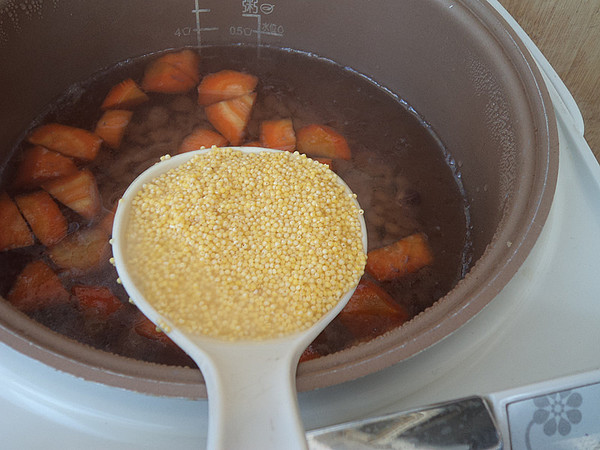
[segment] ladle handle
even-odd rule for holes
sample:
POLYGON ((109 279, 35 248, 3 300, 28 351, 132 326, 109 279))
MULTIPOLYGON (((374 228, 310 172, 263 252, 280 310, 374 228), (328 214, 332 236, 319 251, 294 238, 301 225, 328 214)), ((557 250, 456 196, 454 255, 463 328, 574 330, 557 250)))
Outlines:
POLYGON ((271 352, 264 348, 257 350, 250 348, 242 357, 238 349, 229 355, 222 351, 215 355, 210 355, 210 364, 199 364, 206 382, 209 401, 208 449, 215 450, 246 449, 278 450, 283 449, 307 449, 305 431, 299 415, 295 379, 297 360, 288 356, 281 356, 277 351, 271 352))

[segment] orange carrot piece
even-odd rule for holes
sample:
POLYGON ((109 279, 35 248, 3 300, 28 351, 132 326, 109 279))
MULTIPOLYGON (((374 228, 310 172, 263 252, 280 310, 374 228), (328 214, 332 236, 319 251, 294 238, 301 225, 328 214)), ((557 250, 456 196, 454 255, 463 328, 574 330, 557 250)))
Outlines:
POLYGON ((95 131, 95 134, 101 137, 108 147, 115 149, 119 147, 128 125, 131 120, 133 113, 132 111, 120 109, 111 109, 104 112, 104 113, 97 123, 95 131))
POLYGON ((379 281, 385 281, 399 278, 407 274, 414 273, 433 262, 433 254, 427 242, 426 236, 422 233, 415 233, 389 245, 369 252, 367 256, 366 271, 379 281))
POLYGON ((322 356, 316 349, 314 345, 311 343, 303 352, 300 357, 299 362, 300 363, 318 358, 322 356))
POLYGON ((34 244, 35 240, 25 220, 22 216, 17 206, 8 195, 6 192, 2 192, 0 196, 0 251, 26 247, 34 244))
POLYGON ((283 150, 293 152, 296 148, 296 137, 291 119, 281 119, 279 120, 269 120, 261 122, 260 129, 260 142, 262 147, 283 150))
POLYGON ((38 260, 28 264, 17 277, 6 299, 17 308, 24 312, 30 312, 43 307, 57 305, 69 302, 70 296, 63 286, 55 272, 45 263, 38 260))
POLYGON ((27 194, 16 196, 15 201, 32 230, 35 235, 43 245, 48 246, 56 244, 66 236, 68 225, 67 220, 61 212, 59 207, 50 196, 47 192, 41 190, 27 194))
POLYGON ((102 143, 102 139, 93 133, 83 129, 54 123, 50 123, 34 129, 27 139, 31 144, 40 145, 67 156, 71 156, 80 159, 89 161, 95 159, 102 143))
POLYGON ((60 268, 68 271, 73 275, 89 273, 105 267, 108 263, 111 253, 108 235, 103 230, 98 227, 91 227, 82 229, 68 236, 56 245, 48 248, 48 255, 55 264, 60 268))
POLYGON ((117 296, 114 295, 109 288, 102 286, 95 286, 80 285, 72 287, 72 293, 77 299, 85 314, 106 318, 123 307, 124 306, 117 296))
POLYGON ((126 79, 113 87, 108 93, 101 106, 101 110, 116 109, 132 109, 148 101, 150 99, 147 95, 133 79, 126 79))
POLYGON ((299 129, 296 135, 297 139, 297 150, 312 157, 323 157, 337 159, 351 159, 351 151, 345 138, 330 127, 324 125, 312 124, 299 129))
POLYGON ((106 214, 97 224, 96 226, 103 230, 108 236, 112 235, 112 231, 117 205, 115 205, 113 209, 106 214))
POLYGON ((203 128, 197 128, 183 140, 177 151, 178 154, 200 149, 201 147, 208 148, 212 147, 214 145, 218 147, 226 146, 228 142, 227 139, 217 132, 203 128))
POLYGON ((256 93, 251 93, 240 97, 215 103, 206 107, 205 109, 208 120, 214 127, 219 132, 234 146, 240 145, 243 141, 249 119, 256 97, 256 93))
POLYGON ((199 58, 197 54, 190 50, 185 50, 180 52, 163 55, 149 64, 145 71, 141 85, 144 91, 164 93, 183 93, 192 89, 198 84, 199 78, 199 71, 198 66, 199 58))
POLYGON ((243 144, 244 147, 261 147, 261 143, 258 141, 251 141, 243 144))
POLYGON ((171 345, 176 346, 176 345, 165 333, 158 329, 154 323, 140 313, 140 318, 136 323, 134 327, 135 332, 139 335, 148 339, 160 342, 167 345, 171 345))
POLYGON ((25 150, 22 159, 17 168, 16 174, 11 186, 16 189, 27 189, 37 187, 49 180, 62 176, 77 172, 77 168, 73 160, 56 152, 47 149, 41 146, 34 146, 25 150))
POLYGON ((389 294, 376 284, 366 279, 361 279, 358 286, 350 300, 338 316, 343 325, 359 340, 374 337, 402 324, 410 317, 407 311, 400 305, 393 300, 389 294))
POLYGON ((101 209, 101 198, 94 175, 88 169, 83 169, 74 174, 52 180, 42 185, 44 189, 61 203, 73 210, 88 220, 94 219, 99 213, 101 209))
POLYGON ((178 52, 166 54, 160 57, 161 60, 174 66, 191 78, 193 79, 195 84, 199 84, 200 78, 199 67, 200 57, 197 52, 190 49, 186 49, 178 52))
POLYGON ((318 161, 323 164, 327 165, 329 168, 329 169, 333 170, 333 159, 330 158, 316 157, 315 160, 318 161))
POLYGON ((173 94, 178 93, 184 93, 190 90, 196 85, 195 81, 186 74, 173 65, 163 61, 156 61, 147 68, 142 81, 142 88, 148 92, 152 92, 173 94))
POLYGON ((254 91, 258 82, 258 78, 253 75, 232 70, 224 70, 219 72, 207 75, 202 80, 198 87, 198 103, 204 106, 246 95, 254 91))

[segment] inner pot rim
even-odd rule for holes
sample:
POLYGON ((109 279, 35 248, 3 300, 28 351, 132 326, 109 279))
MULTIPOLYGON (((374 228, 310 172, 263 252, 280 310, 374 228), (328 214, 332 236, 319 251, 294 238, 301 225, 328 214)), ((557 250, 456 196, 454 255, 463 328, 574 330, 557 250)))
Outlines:
POLYGON ((329 386, 358 378, 383 369, 412 357, 449 336, 485 308, 513 277, 528 256, 541 232, 551 209, 558 176, 559 145, 556 118, 551 99, 539 69, 526 47, 498 12, 490 6, 477 2, 465 1, 475 17, 491 30, 499 41, 507 42, 517 47, 516 51, 509 52, 505 44, 501 47, 510 55, 513 62, 521 67, 520 80, 527 89, 536 132, 534 148, 539 152, 532 175, 538 175, 526 186, 528 195, 521 195, 505 214, 484 254, 478 259, 466 276, 447 294, 407 323, 372 340, 334 354, 319 358, 319 363, 308 361, 298 368, 298 387, 300 391, 329 386), (497 23, 481 20, 487 14, 491 14, 497 23), (353 358, 346 357, 351 349, 353 358), (511 241, 506 237, 518 237, 511 241))
MULTIPOLYGON (((348 358, 348 350, 301 364, 298 371, 298 389, 302 391, 341 383, 382 369, 416 354, 453 332, 484 308, 516 272, 529 253, 541 231, 551 206, 558 169, 558 138, 552 103, 537 66, 525 47, 499 14, 489 5, 477 2, 463 1, 476 17, 500 43, 513 62, 518 62, 523 70, 520 74, 523 87, 530 95, 529 104, 538 128, 535 145, 541 156, 540 166, 544 175, 536 180, 537 184, 530 189, 537 203, 531 217, 524 218, 511 227, 524 230, 510 248, 495 244, 501 243, 504 229, 498 230, 485 254, 477 261, 467 277, 470 281, 476 279, 497 264, 503 265, 502 270, 482 286, 477 284, 469 286, 466 279, 433 306, 403 326, 371 341, 352 348, 352 358, 348 358), (416 338, 404 339, 416 330, 420 332, 416 338), (466 295, 470 299, 466 304, 462 300, 466 295)), ((154 395, 191 398, 206 397, 206 392, 200 372, 194 369, 148 363, 105 352, 70 339, 38 324, 24 314, 14 309, 6 302, 0 302, 0 340, 19 351, 48 365, 91 381, 154 395)))

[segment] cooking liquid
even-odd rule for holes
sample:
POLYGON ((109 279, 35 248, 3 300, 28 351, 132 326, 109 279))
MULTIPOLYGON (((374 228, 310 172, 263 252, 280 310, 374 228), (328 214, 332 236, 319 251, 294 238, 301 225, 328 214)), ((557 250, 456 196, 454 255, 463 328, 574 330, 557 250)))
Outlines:
MULTIPOLYGON (((311 123, 327 124, 346 137, 352 152, 352 160, 334 160, 333 168, 357 195, 365 213, 370 249, 382 247, 417 231, 427 234, 435 259, 433 264, 400 280, 382 283, 385 290, 413 316, 424 310, 449 291, 465 274, 471 262, 468 207, 456 168, 449 154, 429 126, 403 101, 365 77, 328 60, 293 51, 263 48, 257 60, 255 48, 243 46, 203 47, 200 68, 202 75, 225 69, 241 70, 258 76, 257 99, 248 128, 247 141, 258 140, 260 122, 267 119, 292 118, 295 129, 311 123)), ((144 170, 165 154, 173 154, 184 137, 199 126, 211 127, 197 102, 195 90, 185 95, 150 94, 150 101, 136 109, 122 144, 118 150, 102 148, 97 158, 87 166, 96 176, 106 212, 110 211, 130 183, 144 170)), ((136 308, 128 303, 125 291, 115 283, 116 273, 108 264, 101 271, 83 276, 59 275, 66 289, 78 284, 107 285, 126 305, 107 322, 93 320, 71 305, 43 309, 30 314, 34 319, 61 333, 101 349, 144 360, 173 364, 194 365, 182 351, 137 335, 132 326, 139 314, 136 308)), ((140 79, 147 63, 155 54, 116 65, 71 88, 33 122, 31 128, 45 122, 56 122, 93 130, 101 114, 100 105, 110 87, 127 78, 140 79)), ((0 253, 0 295, 6 296, 15 278, 27 262, 44 255, 43 246, 33 247, 0 253)), ((353 344, 351 335, 335 320, 315 342, 316 349, 325 355, 353 344)), ((29 144, 20 143, 15 146, 15 156, 2 177, 3 189, 7 189, 21 151, 29 144)), ((70 233, 86 225, 76 214, 61 207, 70 224, 70 233)))

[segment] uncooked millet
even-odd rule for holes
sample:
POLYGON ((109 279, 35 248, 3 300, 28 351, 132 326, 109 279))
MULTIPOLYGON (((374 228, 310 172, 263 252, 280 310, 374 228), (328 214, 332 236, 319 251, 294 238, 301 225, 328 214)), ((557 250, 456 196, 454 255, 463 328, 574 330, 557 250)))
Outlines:
POLYGON ((136 286, 159 313, 187 331, 227 340, 257 340, 282 336, 308 328, 338 303, 344 293, 355 285, 363 273, 366 260, 359 217, 361 213, 353 197, 338 181, 337 176, 324 165, 298 153, 280 152, 247 153, 232 149, 213 148, 145 184, 133 200, 130 220, 127 225, 126 261, 136 286))

